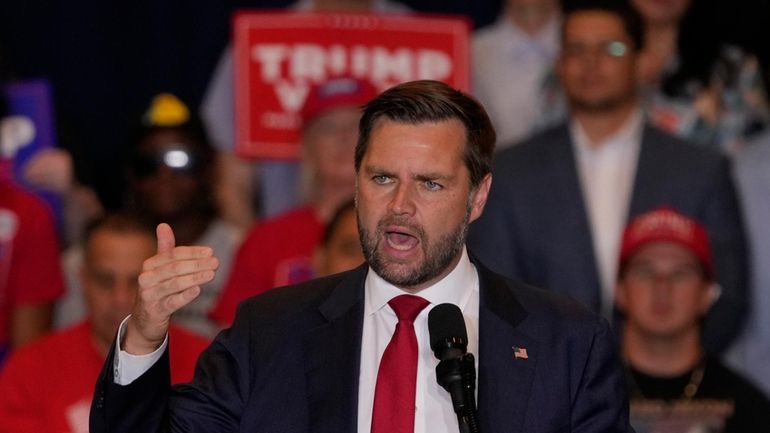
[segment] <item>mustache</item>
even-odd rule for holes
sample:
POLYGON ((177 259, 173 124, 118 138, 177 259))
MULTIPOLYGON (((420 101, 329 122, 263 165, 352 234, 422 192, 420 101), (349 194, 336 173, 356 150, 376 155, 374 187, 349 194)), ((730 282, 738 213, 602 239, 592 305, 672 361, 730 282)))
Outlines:
POLYGON ((390 215, 380 220, 377 225, 377 234, 379 238, 386 230, 384 229, 389 226, 399 226, 404 227, 421 238, 421 239, 425 239, 425 231, 422 226, 410 221, 409 217, 390 215))

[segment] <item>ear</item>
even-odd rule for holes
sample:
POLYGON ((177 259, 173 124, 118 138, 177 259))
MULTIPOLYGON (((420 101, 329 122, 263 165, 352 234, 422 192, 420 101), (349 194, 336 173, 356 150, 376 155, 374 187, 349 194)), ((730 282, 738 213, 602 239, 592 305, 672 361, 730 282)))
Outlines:
POLYGON ((474 221, 480 217, 487 201, 492 182, 492 173, 488 173, 482 180, 472 194, 472 199, 470 218, 469 217, 470 222, 474 221))
POLYGON ((719 298, 721 296, 722 290, 721 286, 715 281, 709 283, 706 289, 707 293, 702 297, 702 301, 699 309, 701 313, 705 315, 713 305, 719 298))

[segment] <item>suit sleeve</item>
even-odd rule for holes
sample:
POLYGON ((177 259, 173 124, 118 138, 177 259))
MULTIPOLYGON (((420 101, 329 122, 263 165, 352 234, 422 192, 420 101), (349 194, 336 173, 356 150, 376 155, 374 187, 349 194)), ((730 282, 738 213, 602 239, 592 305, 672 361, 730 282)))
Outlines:
POLYGON ((728 159, 722 159, 717 172, 713 175, 714 187, 704 206, 703 218, 709 234, 716 273, 716 279, 721 288, 721 295, 712 308, 705 322, 703 342, 707 350, 712 353, 722 353, 735 338, 740 331, 748 310, 748 281, 747 248, 742 215, 739 208, 735 187, 731 177, 728 159))
POLYGON ((170 336, 169 345, 161 358, 151 368, 130 384, 123 386, 115 383, 113 370, 114 352, 113 348, 98 378, 90 415, 90 433, 166 432, 237 432, 248 388, 248 372, 251 360, 248 345, 248 318, 237 316, 233 328, 219 334, 212 344, 202 353, 196 365, 194 378, 191 382, 171 386, 170 366, 168 348, 174 346, 170 336))
POLYGON ((572 401, 573 407, 571 413, 571 432, 576 433, 609 432, 625 432, 632 431, 629 424, 628 405, 628 400, 622 364, 619 358, 614 338, 607 322, 603 318, 598 320, 588 356, 581 375, 572 401))
POLYGON ((167 347, 161 358, 146 372, 129 385, 123 386, 115 383, 113 367, 115 358, 115 349, 114 344, 97 380, 94 396, 92 401, 89 422, 89 429, 90 433, 151 432, 168 432, 167 409, 170 386, 170 375, 168 349, 167 347))

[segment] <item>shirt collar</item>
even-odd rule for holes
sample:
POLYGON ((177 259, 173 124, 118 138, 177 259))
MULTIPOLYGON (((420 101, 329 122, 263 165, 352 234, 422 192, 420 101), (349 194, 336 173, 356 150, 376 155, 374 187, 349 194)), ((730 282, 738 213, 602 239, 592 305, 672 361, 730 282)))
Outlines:
POLYGON ((627 144, 630 146, 638 147, 641 142, 644 120, 644 116, 640 108, 637 107, 618 131, 605 139, 597 146, 592 146, 591 142, 581 124, 574 119, 570 120, 569 127, 574 148, 580 153, 597 153, 605 149, 615 148, 627 144))
MULTIPOLYGON (((475 267, 469 259, 466 248, 463 246, 461 258, 453 270, 445 277, 431 286, 415 294, 427 300, 434 306, 443 303, 452 303, 463 309, 470 299, 473 293, 478 291, 478 277, 475 267)), ((365 283, 365 314, 370 315, 379 311, 394 297, 408 293, 386 281, 370 268, 365 283)))

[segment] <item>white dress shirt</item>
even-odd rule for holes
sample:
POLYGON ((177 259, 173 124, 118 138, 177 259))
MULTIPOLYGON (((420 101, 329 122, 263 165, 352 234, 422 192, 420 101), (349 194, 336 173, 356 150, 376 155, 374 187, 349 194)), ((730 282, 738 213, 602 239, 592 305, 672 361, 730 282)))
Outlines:
POLYGON ((154 352, 144 355, 134 355, 120 349, 126 332, 126 324, 131 315, 129 315, 120 324, 117 336, 119 344, 115 344, 115 352, 113 369, 114 375, 114 382, 119 385, 127 385, 131 383, 148 370, 160 359, 168 344, 168 333, 162 344, 154 352))
POLYGON ((606 318, 611 318, 617 274, 620 242, 627 218, 641 144, 644 119, 641 110, 636 110, 615 134, 598 143, 591 143, 580 124, 573 120, 570 124, 570 131, 576 157, 577 169, 590 224, 594 250, 602 292, 602 312, 606 318))
MULTIPOLYGON (((461 259, 453 270, 439 282, 416 294, 431 302, 416 318, 414 324, 419 349, 417 375, 415 433, 424 433, 440 431, 458 431, 458 426, 449 395, 436 381, 435 368, 438 363, 431 350, 428 326, 428 315, 433 306, 443 303, 453 303, 463 311, 468 337, 468 352, 473 353, 478 367, 479 280, 475 267, 469 260, 467 252, 463 247, 461 259)), ((365 282, 365 298, 360 371, 358 412, 358 432, 370 432, 375 386, 380 359, 395 330, 397 317, 387 303, 392 298, 406 293, 383 279, 370 269, 365 282)), ((144 373, 160 358, 168 343, 168 337, 154 353, 141 356, 130 355, 116 346, 114 373, 115 384, 128 385, 144 373)), ((124 335, 126 319, 119 327, 119 340, 124 335)))
POLYGON ((497 133, 498 150, 526 137, 534 131, 533 126, 540 126, 539 118, 542 112, 542 101, 545 84, 557 55, 560 44, 560 19, 555 15, 538 33, 531 35, 519 28, 503 14, 494 24, 475 32, 472 41, 472 58, 473 92, 486 109, 497 133))
MULTIPOLYGON (((431 349, 428 328, 428 314, 431 309, 442 302, 456 304, 463 312, 469 340, 468 352, 473 353, 478 362, 478 334, 479 290, 478 275, 464 248, 462 258, 452 272, 440 281, 416 294, 429 301, 430 305, 420 312, 414 322, 419 351, 417 368, 415 433, 442 432, 458 432, 458 425, 449 394, 436 382, 435 368, 438 363, 431 349)), ((358 406, 358 432, 370 432, 375 388, 380 359, 394 332, 398 320, 394 312, 387 303, 391 299, 406 292, 388 283, 370 269, 365 282, 365 305, 363 327, 358 406)))

